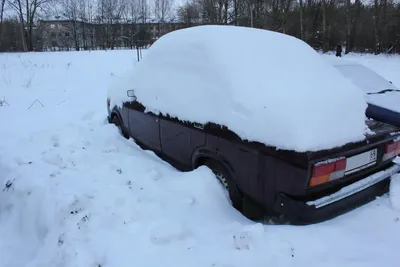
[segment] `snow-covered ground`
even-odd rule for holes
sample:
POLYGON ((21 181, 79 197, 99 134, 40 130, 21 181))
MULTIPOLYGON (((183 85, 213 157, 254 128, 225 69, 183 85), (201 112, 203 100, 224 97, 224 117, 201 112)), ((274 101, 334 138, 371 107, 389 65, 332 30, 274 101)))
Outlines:
MULTIPOLYGON (((150 152, 139 149, 132 140, 123 139, 112 125, 105 123, 107 85, 127 70, 133 69, 136 56, 135 51, 118 51, 0 54, 0 100, 7 100, 0 108, 0 267, 54 267, 58 266, 95 267, 154 266, 177 267, 232 267, 283 266, 364 267, 373 266, 398 267, 400 260, 400 178, 392 181, 392 192, 352 212, 321 224, 306 226, 273 225, 256 223, 248 220, 232 208, 223 190, 209 169, 203 168, 187 173, 179 172, 150 152)), ((348 55, 347 59, 354 60, 371 67, 400 87, 400 57, 348 55)))

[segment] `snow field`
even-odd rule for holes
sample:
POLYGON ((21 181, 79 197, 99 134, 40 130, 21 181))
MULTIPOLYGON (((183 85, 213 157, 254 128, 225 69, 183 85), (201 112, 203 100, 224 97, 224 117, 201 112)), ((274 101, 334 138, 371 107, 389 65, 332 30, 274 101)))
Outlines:
MULTIPOLYGON (((135 51, 0 54, 0 100, 4 96, 9 104, 0 108, 0 267, 52 267, 56 266, 99 267, 151 266, 192 267, 303 266, 350 267, 397 267, 400 260, 397 250, 400 245, 400 177, 393 179, 390 193, 350 213, 324 223, 302 227, 263 224, 249 221, 232 208, 224 191, 209 169, 202 167, 192 172, 181 173, 159 159, 152 152, 140 150, 133 141, 122 138, 115 127, 105 123, 107 86, 123 73, 134 68, 135 51), (37 103, 28 109, 37 98, 44 106, 37 103)), ((393 66, 400 68, 400 63, 381 57, 378 68, 390 74, 393 66)))

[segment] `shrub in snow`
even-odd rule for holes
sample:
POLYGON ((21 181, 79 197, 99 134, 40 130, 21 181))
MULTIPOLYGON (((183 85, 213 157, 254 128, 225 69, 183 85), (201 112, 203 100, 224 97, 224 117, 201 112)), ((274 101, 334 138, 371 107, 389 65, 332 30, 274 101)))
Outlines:
POLYGON ((175 31, 163 36, 149 49, 142 61, 136 64, 133 72, 118 79, 109 92, 110 104, 120 106, 123 101, 129 100, 125 91, 133 88, 138 99, 150 112, 167 114, 185 120, 203 123, 211 122, 226 126, 238 134, 241 138, 262 143, 280 148, 301 151, 326 149, 364 139, 365 129, 365 110, 367 106, 363 92, 344 77, 305 42, 290 36, 265 30, 226 26, 201 26, 175 31), (237 51, 244 51, 238 57, 237 51))

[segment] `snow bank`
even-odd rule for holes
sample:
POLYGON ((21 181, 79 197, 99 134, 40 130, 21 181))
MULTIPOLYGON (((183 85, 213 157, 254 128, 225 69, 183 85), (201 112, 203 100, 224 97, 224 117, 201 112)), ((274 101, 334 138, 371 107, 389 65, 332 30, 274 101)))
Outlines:
MULTIPOLYGON (((209 169, 203 167, 191 172, 179 172, 150 152, 141 150, 135 143, 122 137, 114 126, 105 123, 106 109, 105 93, 108 84, 119 79, 123 71, 133 67, 134 51, 83 52, 0 54, 0 62, 5 66, 0 73, 0 97, 5 96, 11 106, 0 107, 0 267, 152 267, 156 266, 175 267, 266 267, 308 266, 341 267, 397 267, 400 260, 398 249, 400 245, 400 212, 392 208, 386 195, 365 206, 330 221, 315 225, 300 227, 285 225, 268 225, 249 221, 232 208, 224 191, 209 169), (44 105, 27 109, 37 97, 44 105), (31 87, 24 87, 30 81, 31 87)), ((241 57, 242 49, 233 56, 241 57)), ((386 62, 380 62, 383 70, 386 62)))
MULTIPOLYGON (((162 37, 151 47, 142 61, 135 66, 135 70, 125 85, 111 90, 110 96, 126 94, 127 88, 133 87, 139 100, 151 111, 166 113, 184 120, 195 121, 201 123, 213 122, 227 126, 244 139, 260 142, 280 148, 300 151, 326 149, 363 139, 366 126, 364 121, 366 105, 362 91, 346 79, 307 44, 290 36, 264 30, 226 26, 201 26, 172 32, 162 37), (246 50, 239 56, 233 56, 236 52, 246 50), (117 90, 124 90, 122 94, 117 90)), ((116 97, 120 103, 121 97, 116 97)))
POLYGON ((393 176, 391 179, 389 197, 390 195, 390 202, 393 207, 394 208, 399 211, 400 211, 400 174, 393 176))

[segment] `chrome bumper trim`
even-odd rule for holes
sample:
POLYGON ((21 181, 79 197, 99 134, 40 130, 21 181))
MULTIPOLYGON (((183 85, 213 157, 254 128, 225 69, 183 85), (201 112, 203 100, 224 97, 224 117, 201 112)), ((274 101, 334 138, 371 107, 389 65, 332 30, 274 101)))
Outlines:
POLYGON ((307 205, 310 206, 314 205, 317 209, 338 201, 342 199, 357 193, 365 189, 378 183, 387 178, 392 176, 400 171, 400 165, 397 164, 387 169, 376 173, 375 173, 365 178, 347 186, 332 194, 313 201, 306 202, 307 205))

